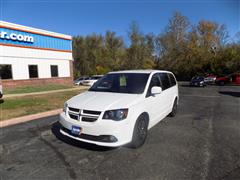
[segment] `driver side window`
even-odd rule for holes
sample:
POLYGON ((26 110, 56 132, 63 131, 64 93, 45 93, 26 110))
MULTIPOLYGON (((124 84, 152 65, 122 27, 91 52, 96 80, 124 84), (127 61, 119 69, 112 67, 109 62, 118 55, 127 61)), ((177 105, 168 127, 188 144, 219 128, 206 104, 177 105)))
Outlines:
POLYGON ((148 90, 146 97, 152 96, 151 95, 151 91, 152 87, 156 86, 161 87, 161 84, 160 79, 157 73, 153 75, 151 81, 149 85, 148 90))

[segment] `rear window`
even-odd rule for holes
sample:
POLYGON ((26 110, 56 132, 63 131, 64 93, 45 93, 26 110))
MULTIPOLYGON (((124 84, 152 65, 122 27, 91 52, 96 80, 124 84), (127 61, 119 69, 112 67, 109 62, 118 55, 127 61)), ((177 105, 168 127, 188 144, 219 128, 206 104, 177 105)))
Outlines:
POLYGON ((176 85, 176 81, 173 75, 169 73, 168 75, 170 80, 171 86, 175 86, 176 85))
POLYGON ((198 76, 196 76, 191 79, 193 80, 200 80, 200 81, 204 80, 204 77, 198 76))
POLYGON ((159 73, 160 78, 162 83, 162 90, 165 90, 171 87, 170 79, 169 78, 167 73, 159 73))
POLYGON ((152 77, 152 78, 150 82, 150 83, 146 97, 152 96, 151 95, 151 91, 152 87, 156 86, 161 87, 161 83, 159 77, 159 75, 158 74, 154 74, 152 77))

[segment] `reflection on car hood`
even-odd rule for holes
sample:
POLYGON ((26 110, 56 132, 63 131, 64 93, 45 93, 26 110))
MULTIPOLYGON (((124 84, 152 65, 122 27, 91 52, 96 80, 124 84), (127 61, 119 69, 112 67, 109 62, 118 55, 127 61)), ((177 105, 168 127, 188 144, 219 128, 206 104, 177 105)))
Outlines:
POLYGON ((91 110, 102 111, 112 109, 127 108, 133 104, 137 103, 139 100, 141 95, 137 94, 130 94, 116 93, 102 92, 98 92, 88 91, 73 97, 73 98, 67 101, 69 107, 74 107, 74 108, 91 110))

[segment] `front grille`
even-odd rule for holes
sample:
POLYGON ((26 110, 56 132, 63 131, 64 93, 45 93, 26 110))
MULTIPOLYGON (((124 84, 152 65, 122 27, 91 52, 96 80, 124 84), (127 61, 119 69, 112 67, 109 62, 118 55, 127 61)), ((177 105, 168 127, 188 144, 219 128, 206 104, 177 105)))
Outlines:
POLYGON ((69 110, 75 112, 79 112, 80 110, 75 108, 69 107, 68 108, 69 110))
POLYGON ((82 117, 82 119, 80 120, 87 122, 93 122, 97 120, 97 118, 89 117, 82 117))
POLYGON ((101 113, 101 111, 86 110, 82 110, 82 111, 79 109, 71 107, 68 107, 68 114, 70 118, 75 120, 87 122, 95 122, 97 120, 101 113))
POLYGON ((83 113, 86 114, 99 115, 101 114, 101 111, 93 111, 87 110, 83 110, 83 113))
POLYGON ((75 120, 79 120, 79 115, 70 114, 69 112, 70 119, 71 118, 75 120))

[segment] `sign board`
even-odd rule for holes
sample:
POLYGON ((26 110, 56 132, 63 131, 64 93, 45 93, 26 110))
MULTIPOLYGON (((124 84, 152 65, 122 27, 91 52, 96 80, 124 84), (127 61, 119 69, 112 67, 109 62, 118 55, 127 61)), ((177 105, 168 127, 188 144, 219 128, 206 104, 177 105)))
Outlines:
POLYGON ((16 41, 25 42, 33 43, 34 42, 34 38, 33 36, 25 35, 18 33, 9 33, 5 31, 0 31, 0 38, 3 39, 16 41))

